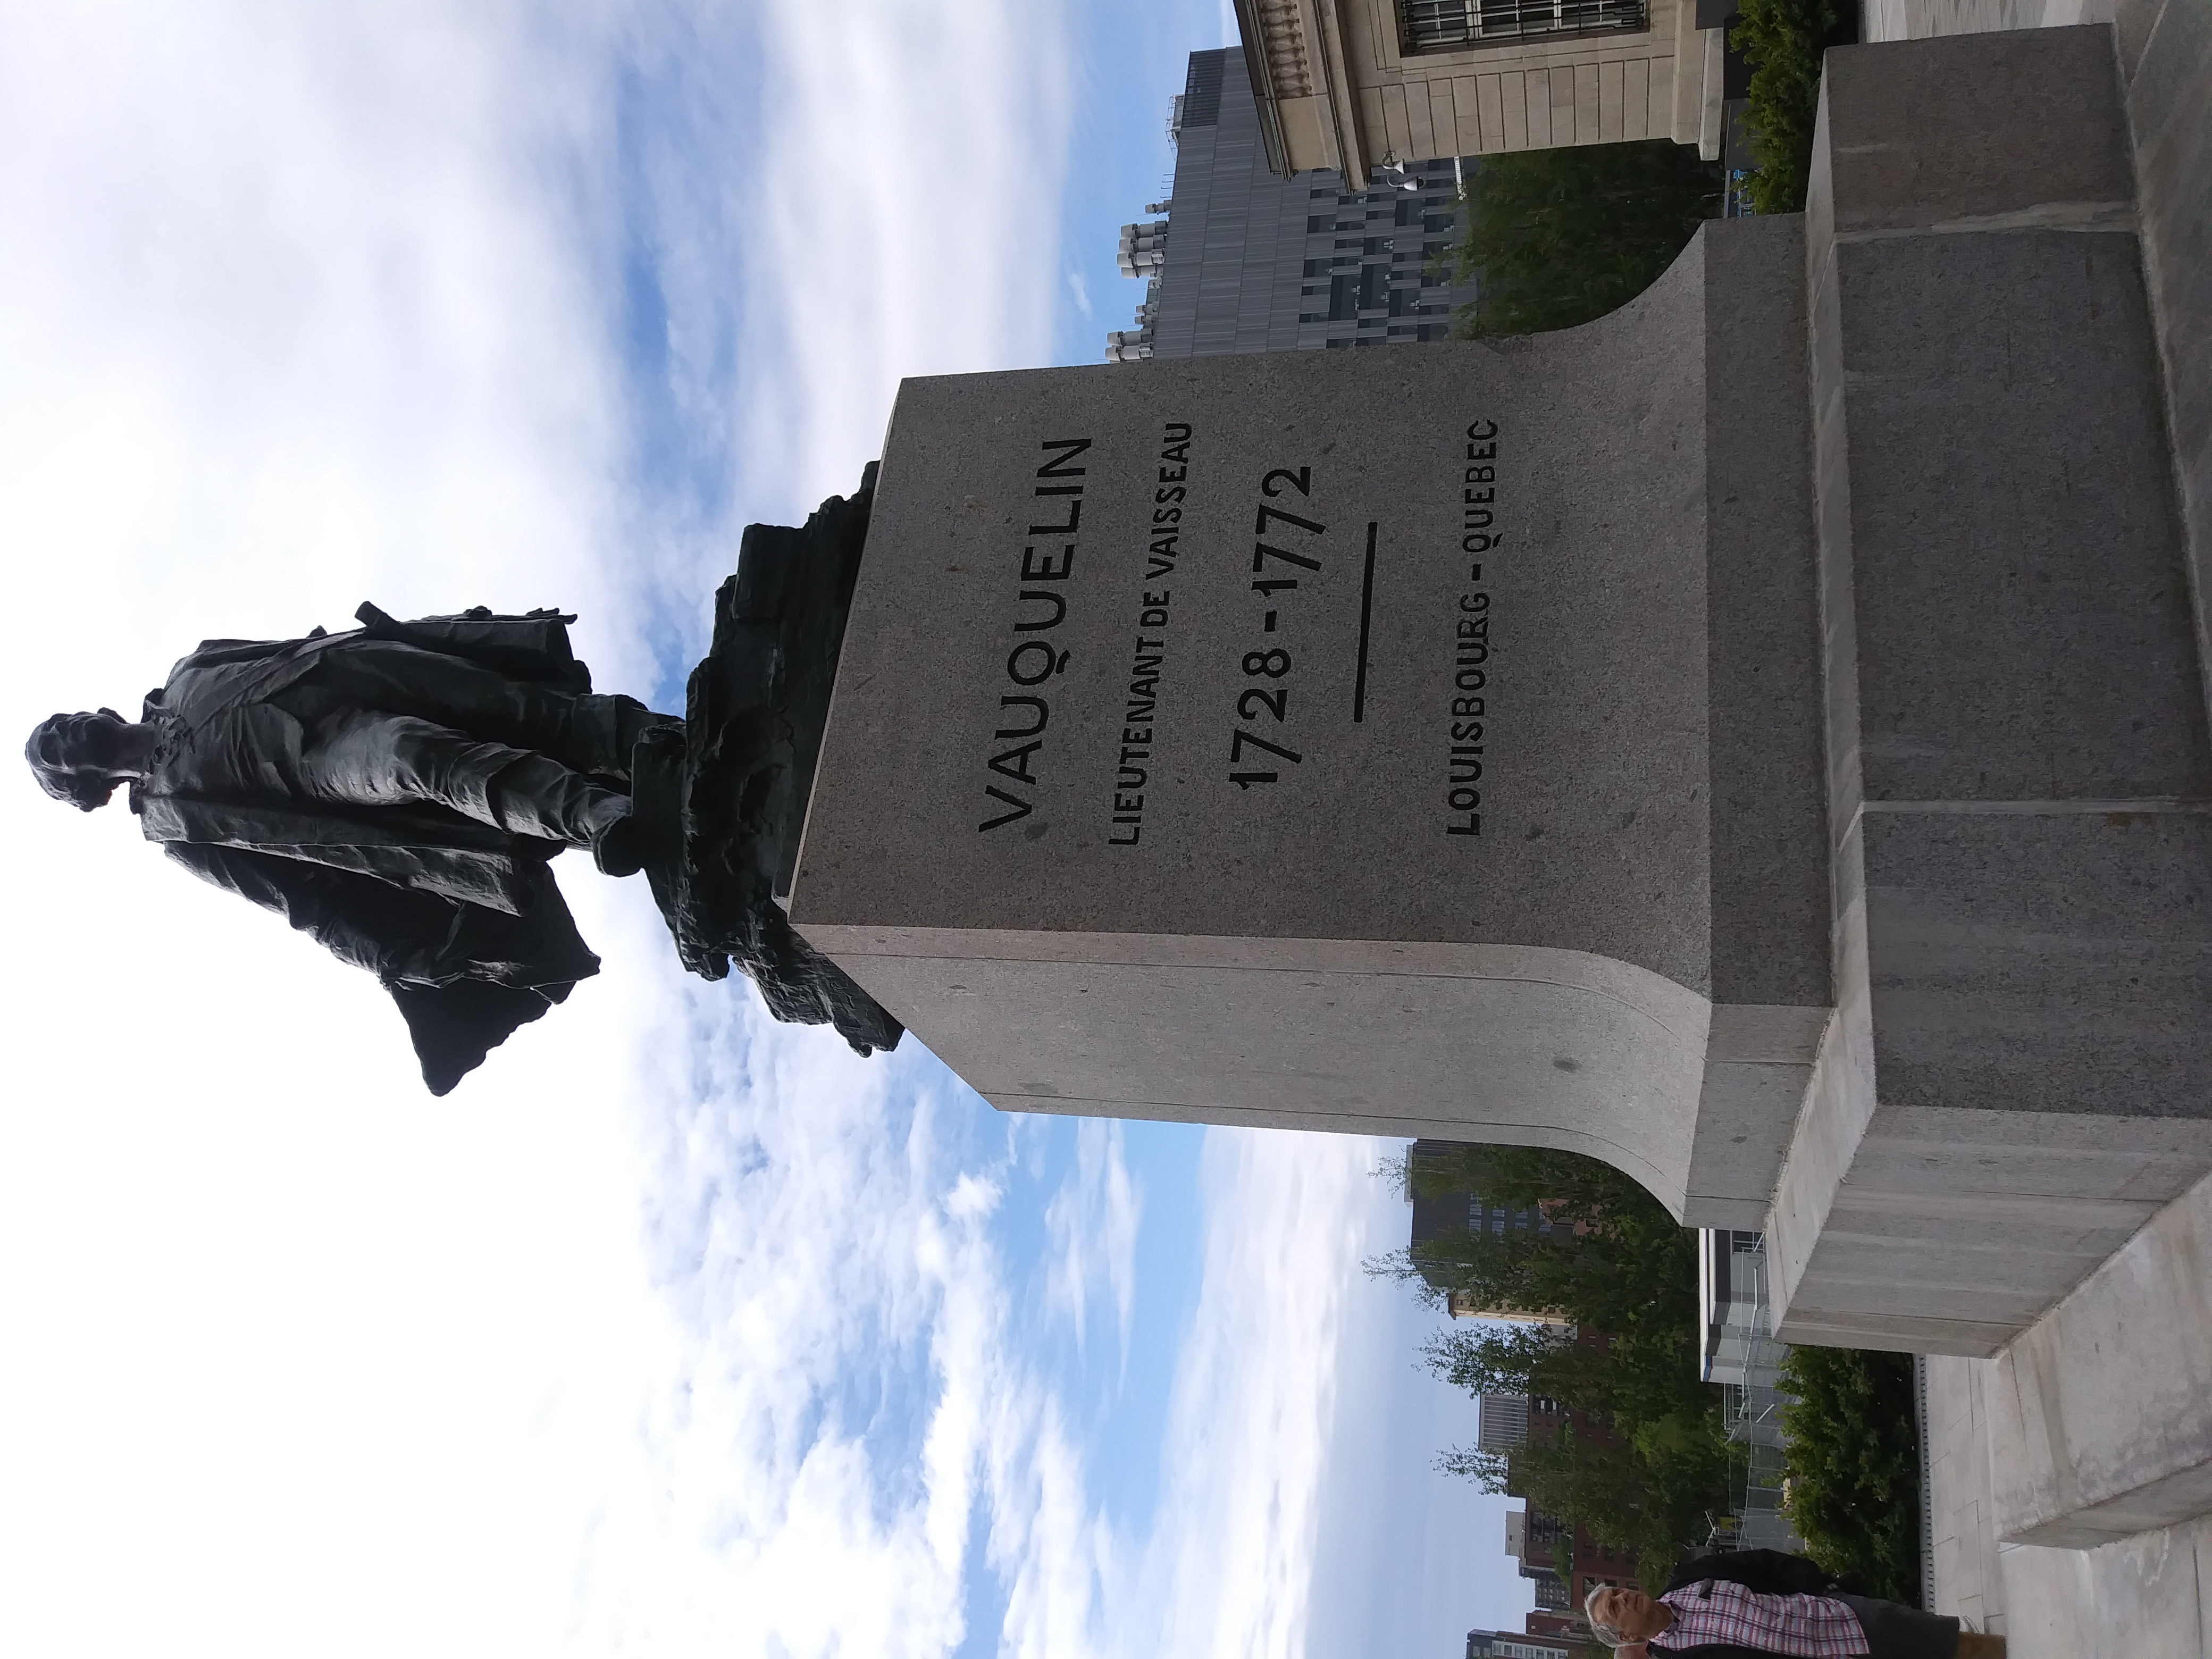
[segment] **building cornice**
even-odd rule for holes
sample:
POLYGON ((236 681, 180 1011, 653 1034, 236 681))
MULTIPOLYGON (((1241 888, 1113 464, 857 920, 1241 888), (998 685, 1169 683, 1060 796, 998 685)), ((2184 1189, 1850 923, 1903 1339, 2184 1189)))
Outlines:
POLYGON ((1353 80, 1346 52, 1342 0, 1232 0, 1272 170, 1285 175, 1315 166, 1332 167, 1340 173, 1347 190, 1364 190, 1375 158, 1363 137, 1353 80), (1325 157, 1299 156, 1278 107, 1285 100, 1319 100, 1325 157))
MULTIPOLYGON (((1367 187, 1369 173, 1380 159, 1364 142, 1355 81, 1346 51, 1345 0, 1310 0, 1321 15, 1322 41, 1322 64, 1323 88, 1339 157, 1338 165, 1347 191, 1363 191, 1367 187)), ((1395 0, 1377 0, 1378 3, 1391 5, 1395 16, 1395 0)))

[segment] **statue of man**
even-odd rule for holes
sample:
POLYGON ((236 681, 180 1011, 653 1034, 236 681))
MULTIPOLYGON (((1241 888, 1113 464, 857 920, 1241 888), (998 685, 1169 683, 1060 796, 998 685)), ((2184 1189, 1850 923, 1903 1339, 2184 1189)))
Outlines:
POLYGON ((54 715, 33 732, 25 755, 46 793, 92 811, 124 785, 147 837, 200 877, 277 912, 343 960, 375 973, 405 1017, 428 1089, 442 1096, 520 1024, 538 1018, 597 968, 546 866, 564 847, 588 848, 602 872, 625 876, 641 867, 643 840, 630 813, 630 756, 653 726, 682 724, 627 697, 592 695, 587 668, 572 655, 561 613, 495 616, 484 610, 401 623, 365 604, 359 629, 281 641, 208 641, 179 663, 134 723, 112 710, 54 715))

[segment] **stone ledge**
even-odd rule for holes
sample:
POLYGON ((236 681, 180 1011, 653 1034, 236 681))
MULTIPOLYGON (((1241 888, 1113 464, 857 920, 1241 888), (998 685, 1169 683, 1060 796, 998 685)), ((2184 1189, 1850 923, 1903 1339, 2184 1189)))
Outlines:
POLYGON ((2003 1352, 1990 1389, 1994 1515, 1999 1535, 2008 1541, 2086 1548, 2212 1510, 2212 1176, 2175 1200, 2003 1352))

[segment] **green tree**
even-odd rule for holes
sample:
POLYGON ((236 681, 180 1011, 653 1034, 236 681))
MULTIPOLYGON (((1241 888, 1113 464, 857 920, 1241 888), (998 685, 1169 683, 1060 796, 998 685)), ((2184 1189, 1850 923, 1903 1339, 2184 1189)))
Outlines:
POLYGON ((1783 1388, 1798 1401, 1782 1412, 1791 1516, 1812 1558, 1832 1572, 1863 1583, 1871 1594, 1915 1606, 1920 1598, 1919 1456, 1911 1359, 1906 1355, 1848 1349, 1795 1348, 1784 1365, 1783 1388))
POLYGON ((1718 214, 1723 194, 1719 167, 1699 159, 1694 149, 1662 140, 1510 152, 1484 157, 1467 184, 1464 238, 1458 254, 1459 271, 1477 280, 1477 299, 1462 310, 1459 331, 1468 338, 1515 336, 1575 326, 1611 313, 1641 293, 1674 260, 1702 221, 1718 214))
POLYGON ((1423 1344, 1422 1355, 1434 1375, 1473 1394, 1521 1395, 1560 1401, 1607 1421, 1635 1425, 1699 1416, 1711 1397, 1710 1388, 1698 1380, 1688 1328, 1646 1325, 1599 1345, 1563 1340, 1563 1334, 1549 1328, 1477 1326, 1437 1334, 1423 1344))
POLYGON ((1694 1240, 1632 1179, 1593 1159, 1537 1149, 1469 1146, 1400 1165, 1399 1175, 1415 1196, 1473 1191, 1508 1209, 1542 1206, 1553 1231, 1453 1231, 1370 1263, 1369 1271, 1416 1282, 1431 1302, 1468 1291, 1481 1306, 1552 1314, 1607 1336, 1603 1343, 1567 1340, 1556 1327, 1477 1325, 1437 1334, 1423 1353, 1434 1374, 1474 1394, 1524 1395, 1556 1400, 1584 1413, 1589 1431, 1566 1428, 1555 1442, 1535 1438, 1506 1454, 1462 1448, 1440 1458, 1440 1468, 1516 1494, 1587 1528, 1601 1543, 1633 1553, 1648 1583, 1661 1585, 1684 1547, 1703 1540, 1709 1515, 1727 1506, 1733 1451, 1725 1439, 1717 1391, 1698 1380, 1694 1240))
POLYGON ((1753 207, 1761 214, 1801 211, 1805 200, 1825 48, 1855 38, 1855 27, 1840 15, 1834 0, 1741 0, 1740 15, 1730 35, 1752 68, 1746 117, 1753 157, 1759 164, 1747 182, 1753 207))
POLYGON ((1428 1299, 1440 1304, 1451 1290, 1469 1291, 1480 1305, 1557 1314, 1571 1322, 1602 1329, 1624 1340, 1641 1332, 1675 1332, 1686 1340, 1696 1317, 1695 1236, 1685 1230, 1634 1179, 1594 1159, 1546 1149, 1469 1146, 1444 1157, 1412 1160, 1401 1176, 1414 1194, 1480 1191, 1492 1204, 1515 1209, 1542 1205, 1553 1231, 1450 1232, 1370 1265, 1370 1271, 1426 1284, 1428 1299))
POLYGON ((1438 1460, 1441 1471, 1474 1479, 1487 1491, 1512 1492, 1584 1529, 1601 1546, 1626 1552, 1638 1561, 1638 1577, 1656 1594, 1686 1549, 1705 1537, 1710 1516, 1725 1500, 1731 1473, 1730 1449, 1719 1431, 1717 1401, 1707 1402, 1696 1421, 1647 1426, 1627 1441, 1579 1432, 1569 1425, 1553 1440, 1532 1439, 1503 1454, 1474 1448, 1456 1448, 1438 1460))

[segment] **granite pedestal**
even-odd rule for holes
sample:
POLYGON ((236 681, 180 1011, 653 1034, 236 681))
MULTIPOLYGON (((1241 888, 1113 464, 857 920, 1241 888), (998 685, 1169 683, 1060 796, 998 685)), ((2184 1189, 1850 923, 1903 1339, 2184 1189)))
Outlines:
POLYGON ((2147 299, 2131 143, 2111 29, 2100 26, 1918 41, 1829 54, 1807 217, 1837 1010, 1767 1227, 1784 1339, 1987 1355, 2028 1325, 2212 1165, 2212 763, 2159 344, 2147 299))
POLYGON ((797 926, 1000 1106, 1563 1145, 1619 1164, 1693 1221, 1759 1225, 1830 1006, 1800 228, 1790 222, 1735 225, 1702 240, 1637 305, 1589 328, 1500 347, 1232 357, 908 381, 892 420, 792 902, 797 926), (1743 308, 1749 328, 1710 326, 1721 305, 1743 308))
POLYGON ((2212 768, 2185 548, 2108 29, 1853 49, 1831 55, 1808 214, 1710 225, 1644 297, 1589 327, 1502 344, 1221 358, 908 381, 893 415, 789 905, 795 927, 1001 1107, 1540 1144, 1593 1153, 1633 1174, 1688 1223, 1768 1230, 1784 1339, 1986 1354, 2026 1327, 2212 1164, 2212 768))

